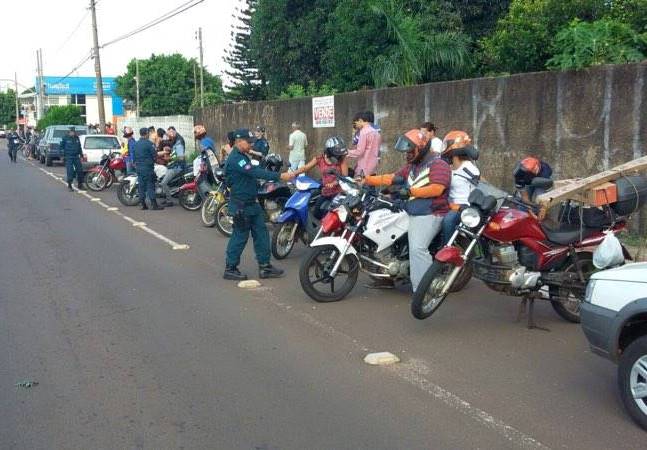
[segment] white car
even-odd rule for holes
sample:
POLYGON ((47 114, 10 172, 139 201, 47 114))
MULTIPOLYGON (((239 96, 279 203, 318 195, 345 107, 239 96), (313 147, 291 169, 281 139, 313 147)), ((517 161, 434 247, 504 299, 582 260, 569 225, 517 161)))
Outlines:
POLYGON ((642 427, 647 429, 647 262, 630 264, 596 273, 591 276, 587 289, 585 299, 581 307, 581 323, 585 334, 594 352, 618 364, 618 384, 622 400, 631 417, 642 427))
POLYGON ((87 159, 87 163, 99 164, 103 156, 115 152, 119 152, 121 148, 120 142, 116 136, 104 134, 89 134, 85 135, 79 136, 83 153, 87 159))

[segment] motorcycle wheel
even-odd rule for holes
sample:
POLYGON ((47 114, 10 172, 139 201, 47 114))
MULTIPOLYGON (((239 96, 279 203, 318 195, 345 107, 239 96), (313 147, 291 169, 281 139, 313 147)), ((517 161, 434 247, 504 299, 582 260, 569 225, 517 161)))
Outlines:
POLYGON ((123 205, 128 206, 135 206, 140 203, 139 195, 138 193, 138 189, 135 189, 131 195, 130 191, 130 182, 122 182, 119 187, 117 194, 119 200, 123 205))
POLYGON ((233 233, 233 218, 229 215, 228 210, 228 201, 218 206, 217 210, 215 215, 216 227, 220 233, 226 237, 230 237, 233 233))
POLYGON ((411 312, 414 317, 420 320, 423 320, 431 316, 440 306, 444 301, 447 295, 441 293, 444 287, 448 277, 455 266, 445 263, 434 261, 432 265, 426 272, 412 298, 411 307, 411 312))
POLYGON ((179 196, 178 201, 183 208, 189 211, 195 211, 199 210, 202 206, 202 197, 196 192, 182 191, 179 196))
POLYGON ((294 246, 296 238, 296 232, 294 238, 290 239, 292 235, 293 228, 299 225, 295 222, 287 222, 281 224, 275 228, 272 234, 271 248, 272 254, 278 260, 286 258, 290 253, 294 246))
POLYGON ((216 215, 218 204, 214 196, 208 195, 202 205, 201 210, 201 218, 204 226, 209 227, 214 227, 216 224, 216 215))
POLYGON ((103 174, 96 172, 88 172, 85 177, 85 182, 86 186, 89 190, 97 192, 104 190, 107 186, 107 182, 106 178, 103 174))
POLYGON ((314 300, 318 302, 335 302, 344 299, 354 287, 357 281, 359 269, 359 262, 354 256, 350 255, 345 256, 338 270, 336 277, 332 278, 327 274, 331 270, 339 256, 339 252, 336 247, 330 245, 311 248, 309 252, 303 260, 300 266, 299 275, 300 284, 305 293, 314 300), (336 280, 345 275, 346 279, 342 284, 336 280), (322 291, 317 287, 322 286, 322 291))
MULTIPOLYGON (((549 290, 552 307, 559 316, 568 321, 574 323, 580 323, 580 309, 585 296, 585 288, 571 287, 561 287, 551 286, 549 290), (565 297, 569 300, 553 299, 552 297, 565 297)), ((597 270, 593 264, 592 253, 580 253, 577 258, 577 262, 565 267, 564 272, 577 273, 579 266, 587 283, 589 278, 597 270)))

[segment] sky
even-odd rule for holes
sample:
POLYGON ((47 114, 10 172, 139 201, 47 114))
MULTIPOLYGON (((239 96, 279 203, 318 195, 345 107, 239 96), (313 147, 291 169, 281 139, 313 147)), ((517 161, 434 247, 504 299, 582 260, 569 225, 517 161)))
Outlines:
MULTIPOLYGON (((1 23, 0 30, 2 61, 0 65, 0 79, 13 79, 16 71, 18 75, 18 83, 29 87, 33 86, 36 74, 36 50, 42 47, 44 76, 63 76, 72 70, 89 52, 92 44, 91 18, 88 10, 89 0, 23 0, 19 1, 3 1, 0 10, 1 23)), ((204 2, 160 24, 130 38, 106 47, 100 51, 100 56, 103 76, 116 76, 124 73, 129 60, 133 58, 148 58, 153 53, 158 54, 181 53, 187 58, 199 56, 198 43, 194 35, 198 27, 202 27, 205 66, 212 73, 221 74, 225 68, 223 57, 230 41, 231 27, 234 21, 232 15, 240 5, 241 0, 205 0, 204 2)), ((97 0, 97 16, 99 44, 112 40, 182 5, 187 0, 97 0)), ((94 76, 94 60, 89 60, 72 75, 94 76)), ((0 81, 0 89, 4 90, 7 85, 7 81, 0 81)))

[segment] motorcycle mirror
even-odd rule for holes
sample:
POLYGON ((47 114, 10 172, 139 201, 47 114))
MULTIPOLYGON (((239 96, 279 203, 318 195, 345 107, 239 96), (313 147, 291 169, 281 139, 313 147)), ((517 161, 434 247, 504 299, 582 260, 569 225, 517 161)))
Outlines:
POLYGON ((530 183, 531 187, 543 189, 548 189, 552 187, 554 183, 553 180, 546 178, 539 177, 535 177, 530 183))

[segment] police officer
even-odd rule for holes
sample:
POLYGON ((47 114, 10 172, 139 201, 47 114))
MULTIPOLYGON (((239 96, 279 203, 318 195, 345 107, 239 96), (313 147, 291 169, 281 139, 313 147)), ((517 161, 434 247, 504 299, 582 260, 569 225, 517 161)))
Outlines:
POLYGON ((82 190, 83 174, 83 170, 81 162, 82 150, 80 141, 74 127, 70 127, 67 135, 63 137, 60 143, 60 149, 62 150, 66 167, 68 187, 69 191, 73 191, 72 182, 76 174, 78 190, 82 190))
POLYGON ((6 137, 7 141, 10 160, 10 162, 16 163, 18 146, 19 146, 20 138, 19 134, 14 130, 12 129, 6 137))
POLYGON ((289 176, 286 172, 279 176, 277 173, 265 170, 251 163, 250 154, 254 138, 248 129, 239 129, 234 132, 235 145, 225 164, 226 182, 230 189, 229 213, 234 217, 233 233, 228 243, 226 254, 226 268, 223 278, 231 280, 244 280, 248 278, 238 270, 241 255, 246 245, 250 230, 254 241, 254 248, 259 266, 259 278, 277 278, 283 275, 283 270, 273 267, 270 263, 270 245, 269 236, 265 223, 264 212, 257 200, 257 179, 289 181, 289 176))
POLYGON ((138 188, 141 205, 141 209, 145 210, 149 209, 146 203, 146 197, 148 197, 152 210, 162 210, 163 208, 157 204, 155 190, 155 184, 154 165, 156 157, 156 151, 152 142, 148 139, 149 135, 149 128, 140 128, 140 138, 135 144, 133 150, 133 158, 138 179, 138 188))
POLYGON ((256 140, 253 145, 253 150, 251 154, 260 160, 267 156, 269 153, 270 147, 265 134, 266 131, 264 127, 260 126, 257 126, 254 133, 256 140))

